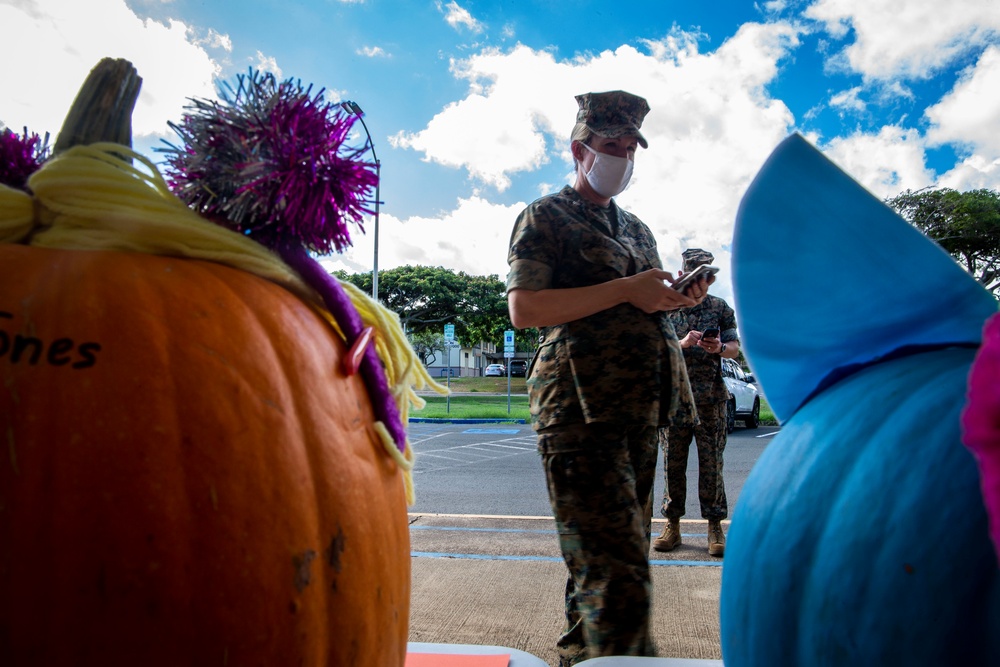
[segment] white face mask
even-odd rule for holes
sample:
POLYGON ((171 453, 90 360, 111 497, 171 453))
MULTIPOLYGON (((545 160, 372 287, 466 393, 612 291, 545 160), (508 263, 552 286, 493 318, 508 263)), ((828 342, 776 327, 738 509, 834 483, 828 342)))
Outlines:
POLYGON ((629 183, 633 170, 634 162, 630 159, 602 153, 581 142, 586 149, 595 155, 595 159, 589 171, 585 173, 586 178, 591 187, 595 192, 603 197, 611 198, 621 193, 629 183))

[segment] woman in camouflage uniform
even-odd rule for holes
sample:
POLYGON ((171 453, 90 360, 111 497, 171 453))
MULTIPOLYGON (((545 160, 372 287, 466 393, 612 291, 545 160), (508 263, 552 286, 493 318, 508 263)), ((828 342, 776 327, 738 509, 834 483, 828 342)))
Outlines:
POLYGON ((657 427, 668 425, 681 403, 694 407, 681 351, 665 311, 697 305, 707 291, 707 281, 696 283, 686 296, 670 288, 674 277, 663 269, 651 231, 636 216, 619 208, 612 198, 623 190, 630 176, 637 147, 648 145, 638 129, 650 107, 643 98, 621 91, 578 95, 579 110, 570 145, 577 167, 575 184, 533 202, 517 218, 509 249, 508 303, 512 322, 517 328, 540 327, 539 347, 528 371, 529 401, 562 550, 569 573, 566 589, 566 627, 558 642, 561 666, 602 655, 654 655, 648 627, 651 588, 648 561, 653 486, 657 454, 657 427))

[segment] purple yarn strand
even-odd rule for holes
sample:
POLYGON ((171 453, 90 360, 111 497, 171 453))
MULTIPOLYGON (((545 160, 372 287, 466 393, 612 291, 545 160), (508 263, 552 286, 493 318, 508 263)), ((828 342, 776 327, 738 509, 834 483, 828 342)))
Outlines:
MULTIPOLYGON (((285 262, 300 274, 307 283, 317 291, 343 331, 349 347, 359 338, 364 326, 362 320, 350 299, 338 281, 324 270, 309 254, 307 250, 301 247, 283 248, 280 253, 285 262)), ((365 351, 361 367, 361 372, 368 389, 377 420, 384 423, 398 450, 405 454, 406 437, 399 408, 389 388, 385 370, 377 354, 375 344, 370 344, 365 351)))

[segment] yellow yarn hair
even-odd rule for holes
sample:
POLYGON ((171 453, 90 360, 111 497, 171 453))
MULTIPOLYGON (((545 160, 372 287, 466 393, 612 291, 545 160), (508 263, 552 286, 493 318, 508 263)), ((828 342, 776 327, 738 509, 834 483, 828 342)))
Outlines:
MULTIPOLYGON (((143 156, 114 142, 73 147, 52 159, 30 177, 28 185, 34 196, 0 184, 0 243, 20 243, 33 246, 64 249, 124 251, 207 260, 244 270, 283 286, 314 308, 343 338, 341 330, 317 293, 276 254, 245 236, 205 221, 172 193, 154 164, 143 156), (146 172, 135 167, 130 159, 145 166, 146 172)), ((422 408, 425 402, 414 391, 427 387, 444 394, 448 390, 433 380, 416 357, 403 332, 397 315, 377 303, 350 283, 341 282, 365 325, 374 327, 376 350, 385 367, 388 383, 405 425, 410 407, 422 408)), ((407 503, 412 505, 415 501, 412 479, 413 453, 408 440, 400 453, 384 424, 377 422, 374 426, 385 448, 402 470, 407 503)))

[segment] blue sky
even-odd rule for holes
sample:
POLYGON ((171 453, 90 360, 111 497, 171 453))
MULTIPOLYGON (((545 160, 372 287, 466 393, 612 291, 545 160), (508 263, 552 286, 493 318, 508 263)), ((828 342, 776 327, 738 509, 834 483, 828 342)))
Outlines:
MULTIPOLYGON (((729 248, 738 201, 770 151, 789 133, 798 130, 880 198, 927 186, 1000 189, 1000 1, 877 0, 577 2, 319 0, 0 0, 5 85, 0 92, 0 122, 12 128, 55 133, 87 72, 103 56, 132 60, 145 81, 134 118, 135 147, 156 160, 151 148, 172 137, 166 122, 180 118, 187 97, 214 97, 220 83, 254 67, 325 88, 331 101, 352 99, 362 106, 382 167, 379 267, 425 264, 505 278, 507 241, 516 215, 531 200, 561 187, 573 174, 567 139, 575 117, 574 94, 619 88, 647 97, 652 108, 642 128, 651 145, 638 156, 632 186, 617 199, 654 229, 666 269, 676 270, 681 249, 696 246, 712 250, 724 270, 715 292, 730 299, 729 248)), ((355 248, 325 263, 354 272, 371 271, 374 248, 370 234, 354 233, 355 248)))

